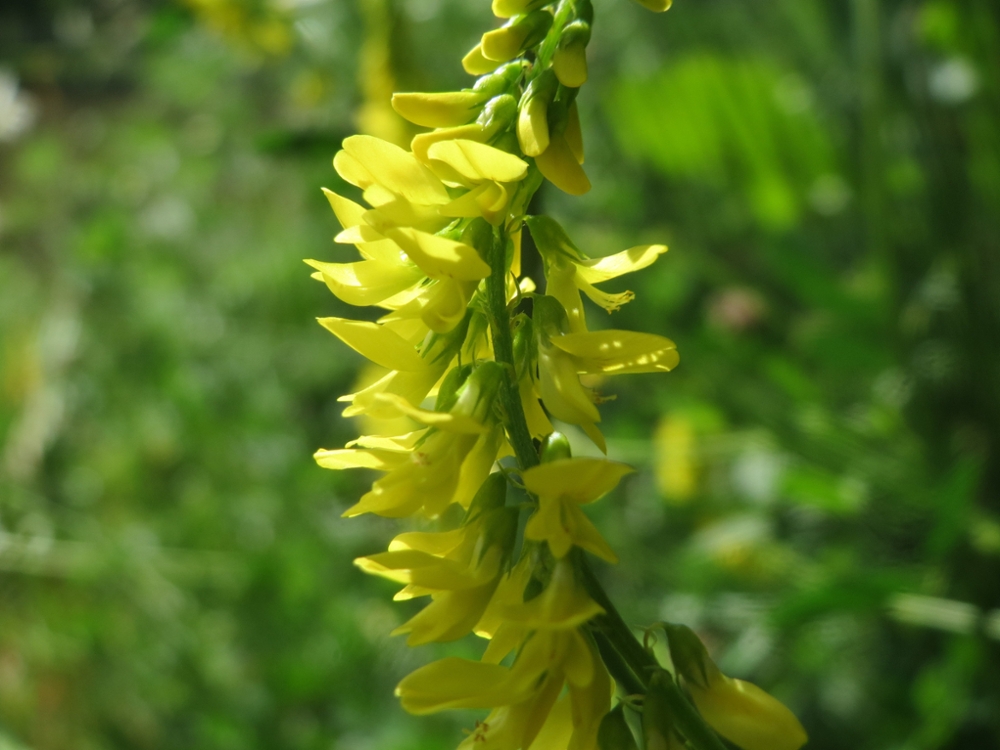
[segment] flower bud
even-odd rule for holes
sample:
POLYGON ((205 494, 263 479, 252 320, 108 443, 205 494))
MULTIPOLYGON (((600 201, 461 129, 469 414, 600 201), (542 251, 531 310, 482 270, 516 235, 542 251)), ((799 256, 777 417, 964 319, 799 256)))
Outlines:
POLYGON ((471 373, 459 391, 452 413, 469 416, 482 423, 491 410, 504 375, 502 365, 493 361, 480 362, 471 373))
POLYGON ((672 0, 635 0, 646 8, 654 12, 663 12, 669 9, 672 4, 672 0))
POLYGON ((586 48, 591 36, 590 24, 581 20, 575 20, 564 28, 553 58, 553 68, 558 79, 565 86, 572 88, 578 88, 586 82, 588 75, 586 55, 586 48))
POLYGON ((625 719, 623 703, 619 703, 615 708, 607 713, 602 720, 598 732, 598 750, 638 750, 635 738, 625 719))
POLYGON ((487 59, 483 54, 481 42, 466 54, 462 61, 463 68, 469 75, 481 75, 493 72, 497 67, 497 61, 487 59))
POLYGON ((508 92, 522 74, 527 64, 525 60, 516 60, 499 66, 491 73, 480 78, 473 87, 474 91, 484 94, 490 98, 508 92))
POLYGON ((465 90, 460 92, 427 93, 411 92, 394 93, 391 102, 394 110, 405 119, 419 126, 433 128, 452 127, 468 123, 475 119, 483 102, 488 99, 488 95, 482 92, 465 90))
POLYGON ((517 127, 517 135, 522 150, 526 156, 538 156, 548 148, 550 141, 550 131, 548 119, 548 110, 556 91, 557 80, 552 70, 546 70, 530 82, 521 99, 517 127))
POLYGON ((540 458, 543 463, 561 459, 566 459, 572 456, 570 444, 566 436, 559 432, 553 432, 545 438, 541 447, 540 458))
POLYGON ((509 128, 513 123, 518 113, 518 107, 517 100, 511 94, 501 94, 489 100, 483 108, 477 119, 477 123, 483 126, 488 135, 500 132, 509 128))
POLYGON ((493 0, 492 5, 492 11, 498 18, 509 18, 516 15, 534 10, 547 4, 553 0, 493 0))
POLYGON ((543 11, 534 11, 513 18, 501 28, 485 33, 482 37, 480 46, 482 55, 487 59, 499 62, 505 62, 512 59, 544 38, 552 24, 553 18, 550 13, 543 11))
POLYGON ((709 725, 722 736, 745 750, 797 750, 808 740, 805 730, 792 712, 782 703, 755 685, 725 676, 712 661, 702 643, 690 629, 684 626, 664 624, 672 660, 678 673, 682 676, 696 706, 709 725))

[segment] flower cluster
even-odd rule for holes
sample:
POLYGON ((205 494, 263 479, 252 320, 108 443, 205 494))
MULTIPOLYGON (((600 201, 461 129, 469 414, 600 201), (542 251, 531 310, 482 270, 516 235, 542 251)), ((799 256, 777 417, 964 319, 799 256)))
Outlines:
MULTIPOLYGON (((454 640, 473 633, 489 641, 479 662, 448 657, 421 668, 401 681, 396 691, 405 709, 418 715, 460 707, 490 711, 459 747, 483 750, 592 750, 620 714, 611 712, 615 681, 647 683, 642 668, 611 659, 616 613, 589 571, 586 552, 614 564, 616 555, 581 507, 610 492, 631 469, 612 460, 574 457, 550 420, 576 425, 604 452, 598 396, 580 376, 667 372, 679 363, 674 343, 658 334, 588 329, 584 296, 611 313, 632 299, 632 292, 609 293, 600 284, 651 265, 668 249, 662 245, 644 245, 596 259, 586 257, 552 218, 526 214, 530 199, 545 179, 571 195, 588 190, 576 93, 587 78, 586 50, 593 16, 590 0, 493 0, 494 13, 505 20, 462 60, 467 72, 480 76, 472 87, 459 92, 395 94, 391 104, 401 116, 427 131, 414 136, 409 151, 371 136, 349 136, 333 160, 341 179, 357 188, 362 203, 325 191, 342 229, 334 241, 356 247, 360 257, 350 262, 307 261, 334 295, 349 305, 382 308, 376 322, 326 317, 319 322, 347 345, 386 371, 377 381, 343 398, 346 415, 409 424, 402 434, 361 436, 343 448, 317 451, 317 463, 329 469, 366 468, 383 473, 345 514, 429 518, 443 530, 402 532, 385 551, 355 561, 364 570, 402 584, 396 599, 427 598, 429 604, 396 630, 411 646, 454 640), (543 261, 544 293, 521 271, 521 245, 526 229, 543 261)), ((642 0, 647 7, 664 11, 668 3, 642 0)))

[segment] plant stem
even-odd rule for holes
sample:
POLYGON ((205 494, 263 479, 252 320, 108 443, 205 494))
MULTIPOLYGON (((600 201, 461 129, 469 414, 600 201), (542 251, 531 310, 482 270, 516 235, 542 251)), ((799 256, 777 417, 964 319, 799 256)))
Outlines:
MULTIPOLYGON (((498 228, 493 231, 492 246, 488 252, 491 274, 486 280, 486 294, 495 360, 503 366, 506 374, 500 393, 506 429, 519 466, 522 471, 538 464, 539 458, 529 432, 518 389, 509 311, 506 296, 506 237, 503 229, 498 228)), ((585 589, 606 612, 592 620, 590 625, 606 665, 629 692, 644 692, 654 671, 662 670, 654 656, 639 643, 594 574, 582 549, 574 548, 571 553, 585 589)), ((677 728, 695 750, 725 750, 725 746, 681 691, 673 679, 663 680, 663 687, 677 728)))
POLYGON ((493 347, 496 361, 504 366, 506 376, 502 385, 500 394, 508 436, 521 471, 536 465, 539 461, 526 421, 518 389, 509 311, 507 306, 506 293, 507 266, 506 261, 506 235, 498 228, 493 231, 493 240, 489 255, 491 274, 486 280, 486 292, 493 347))

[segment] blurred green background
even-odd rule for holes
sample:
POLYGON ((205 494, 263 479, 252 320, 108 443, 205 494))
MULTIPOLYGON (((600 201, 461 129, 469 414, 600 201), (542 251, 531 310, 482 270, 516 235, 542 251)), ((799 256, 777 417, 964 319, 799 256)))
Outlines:
MULTIPOLYGON (((0 746, 1 750, 238 749, 428 750, 453 747, 477 714, 412 719, 399 710, 391 689, 405 672, 443 653, 478 655, 476 640, 411 650, 386 634, 413 610, 390 600, 392 585, 362 576, 350 560, 381 549, 398 524, 373 518, 339 519, 372 476, 321 471, 310 460, 314 448, 342 446, 360 427, 341 419, 336 397, 350 389, 362 363, 311 320, 320 315, 355 315, 312 279, 300 259, 346 260, 329 239, 339 228, 318 188, 341 186, 329 163, 342 138, 360 129, 394 139, 407 134, 386 104, 391 90, 444 90, 468 84, 458 59, 493 22, 487 0, 1 0, 0 5, 0 746)), ((668 241, 672 252, 628 282, 638 298, 612 319, 591 308, 591 324, 648 330, 675 338, 683 363, 671 376, 609 380, 605 420, 611 454, 640 470, 592 513, 624 560, 600 571, 630 622, 669 619, 695 625, 728 673, 754 680, 786 701, 808 726, 812 749, 1000 748, 1000 6, 993 0, 681 0, 658 17, 625 0, 595 0, 597 20, 590 50, 591 80, 579 96, 593 192, 574 200, 547 186, 540 199, 587 252, 601 256, 642 242, 668 241)))

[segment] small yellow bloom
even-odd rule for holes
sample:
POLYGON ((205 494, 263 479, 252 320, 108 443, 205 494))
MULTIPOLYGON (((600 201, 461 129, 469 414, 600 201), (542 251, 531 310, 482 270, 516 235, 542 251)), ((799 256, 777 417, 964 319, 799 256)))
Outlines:
POLYGON ((561 34, 559 45, 553 57, 553 69, 561 84, 570 88, 578 88, 586 82, 588 75, 586 55, 586 47, 589 42, 591 34, 590 25, 585 21, 577 19, 566 26, 561 34))
POLYGON ((623 476, 633 471, 628 465, 601 459, 583 458, 569 458, 544 463, 523 472, 524 487, 539 497, 539 507, 529 520, 525 532, 525 538, 547 542, 554 557, 564 558, 574 544, 614 564, 618 558, 579 506, 595 501, 615 487, 623 476))
POLYGON ((509 18, 516 15, 528 12, 545 4, 550 0, 492 0, 492 11, 498 18, 509 18))
POLYGON ((551 134, 549 147, 542 153, 536 157, 536 165, 545 178, 561 190, 571 195, 578 196, 587 193, 591 188, 591 184, 578 158, 577 154, 570 144, 564 131, 557 134, 551 134))
POLYGON ((635 0, 646 8, 654 12, 663 12, 669 9, 672 4, 672 0, 635 0))
POLYGON ((501 62, 509 61, 526 49, 544 38, 553 22, 553 15, 543 10, 539 10, 515 16, 502 27, 483 34, 480 46, 482 56, 486 59, 501 62))
POLYGON ((463 68, 469 75, 483 75, 492 72, 500 65, 500 61, 491 60, 484 56, 481 43, 478 44, 463 57, 462 62, 463 68))
POLYGON ((488 94, 471 89, 458 92, 428 93, 410 92, 393 94, 391 102, 396 112, 409 121, 420 126, 434 128, 452 127, 466 124, 476 119, 483 103, 489 98, 488 94))

